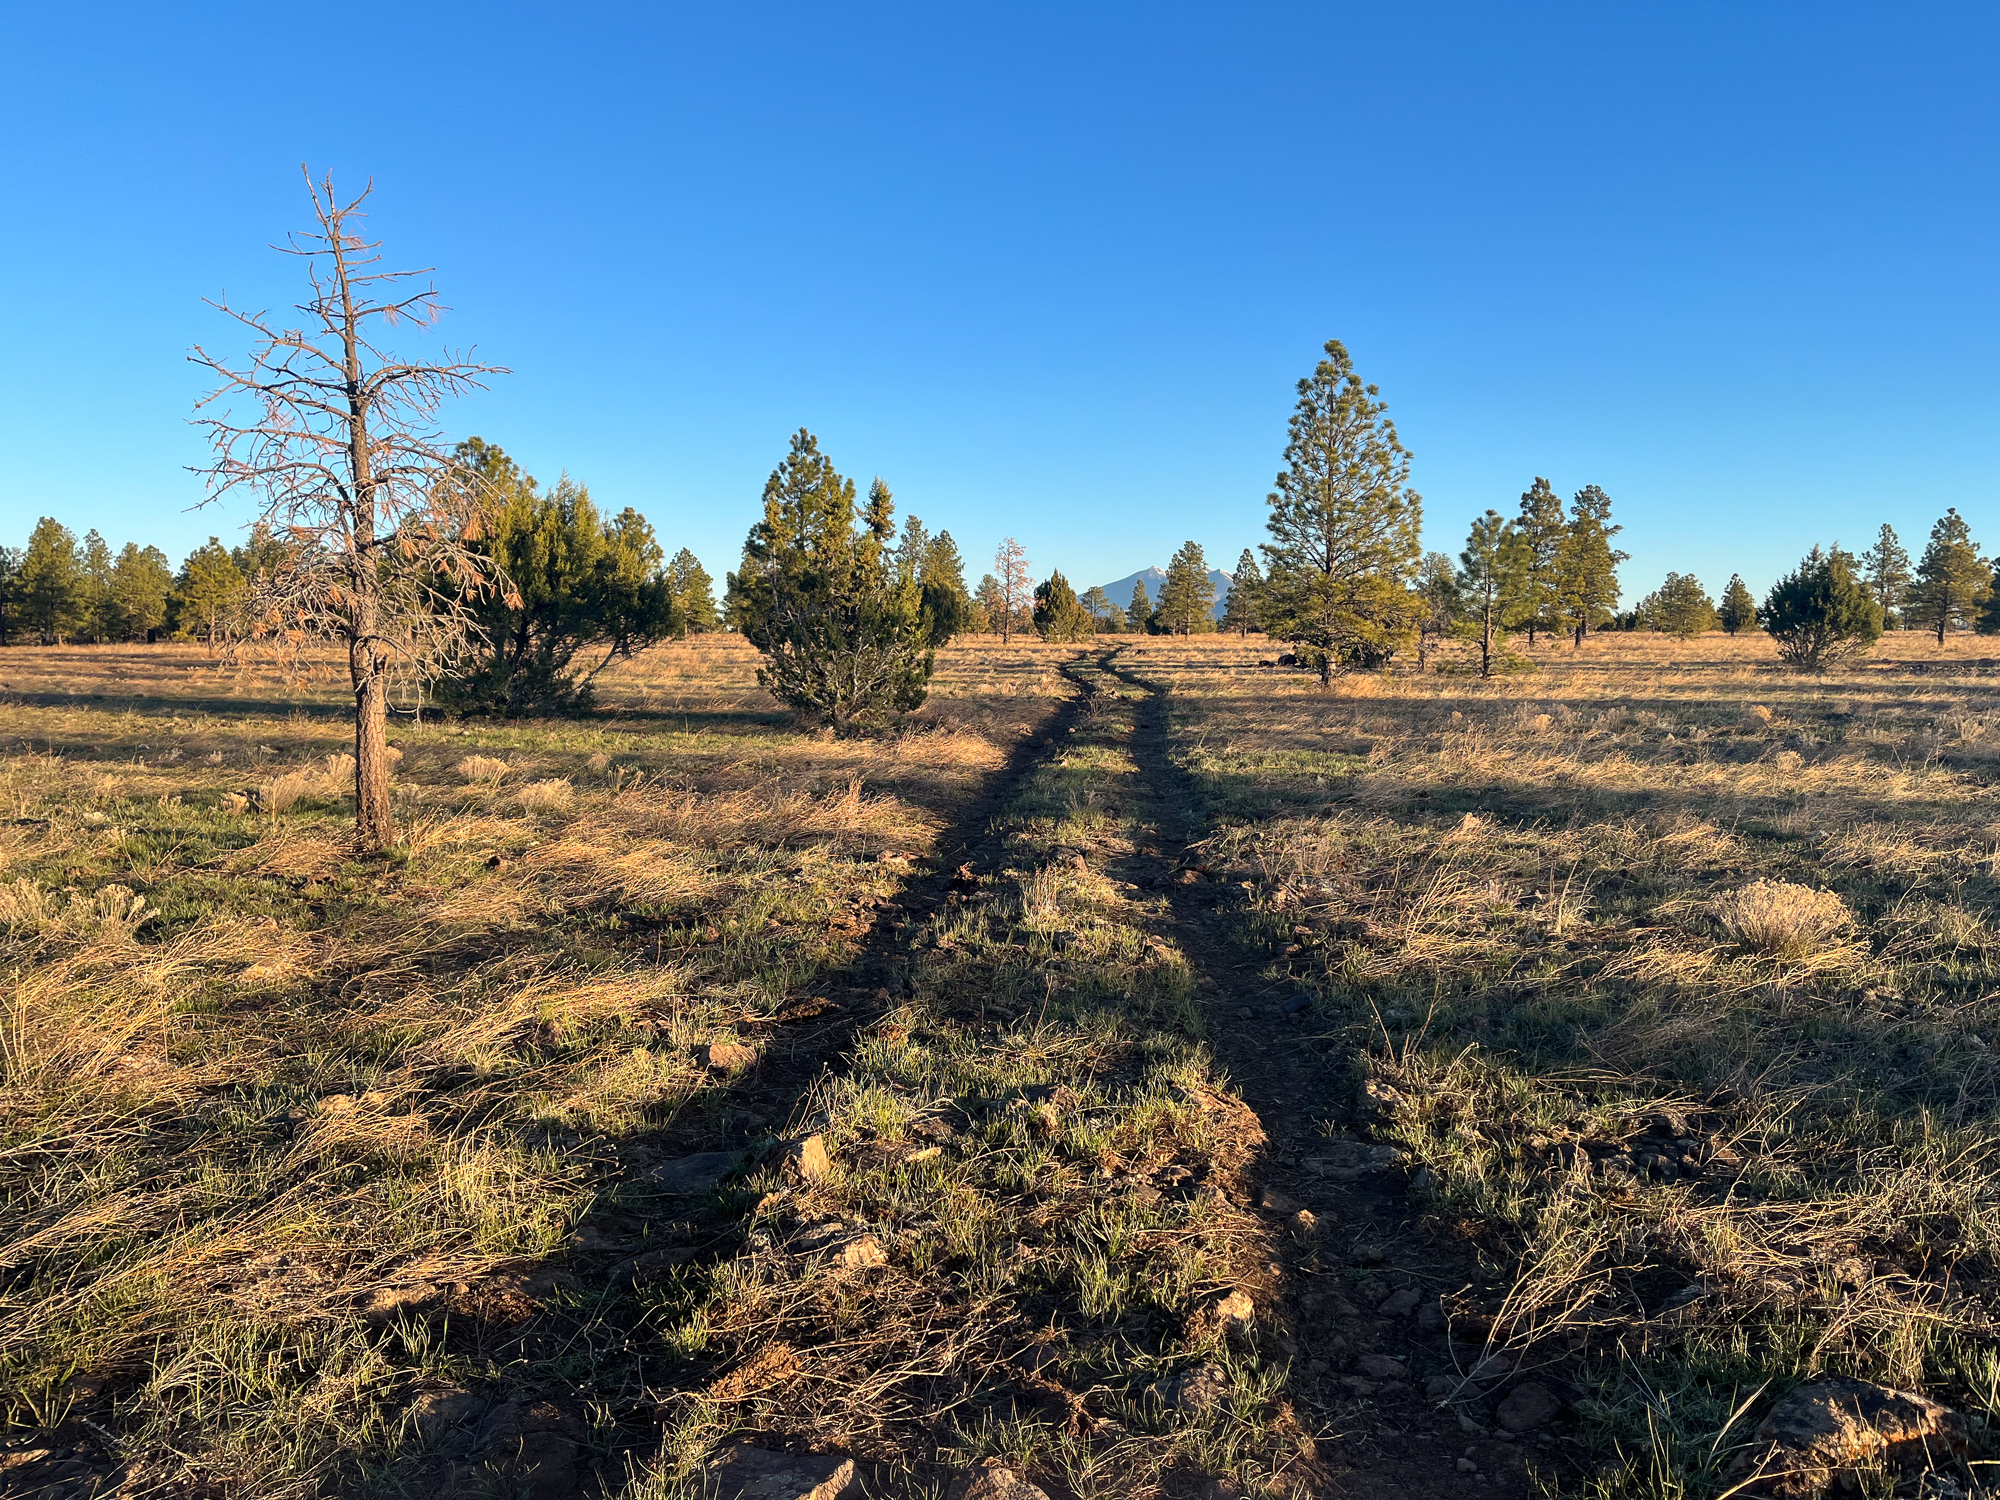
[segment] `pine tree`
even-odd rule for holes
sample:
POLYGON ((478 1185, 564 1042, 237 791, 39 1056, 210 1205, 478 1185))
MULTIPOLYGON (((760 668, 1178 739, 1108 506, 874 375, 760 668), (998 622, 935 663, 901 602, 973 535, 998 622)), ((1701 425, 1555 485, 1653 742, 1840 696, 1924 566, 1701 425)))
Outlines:
POLYGON ((1159 613, 1162 622, 1171 633, 1178 635, 1202 633, 1213 629, 1214 588, 1201 546, 1190 539, 1171 559, 1163 582, 1159 613))
POLYGON ((1061 572, 1057 570, 1035 589, 1032 616, 1035 627, 1044 639, 1052 642, 1067 643, 1089 639, 1094 632, 1094 625, 1090 616, 1061 572))
POLYGON ((1881 528, 1875 546, 1862 553, 1860 560, 1868 590, 1884 614, 1885 628, 1897 628, 1906 622, 1899 618, 1914 580, 1910 558, 1892 527, 1885 522, 1881 528))
POLYGON ((1293 643, 1319 668, 1322 684, 1351 665, 1384 661, 1409 637, 1417 611, 1406 582, 1420 555, 1421 498, 1408 485, 1410 456, 1400 443, 1377 387, 1362 383, 1340 341, 1331 340, 1312 375, 1300 380, 1282 472, 1268 498, 1270 542, 1261 544, 1268 566, 1262 593, 1265 629, 1273 636, 1293 643))
POLYGON ((1855 572, 1854 559, 1836 546, 1829 552, 1815 546, 1794 572, 1781 578, 1771 589, 1760 611, 1762 627, 1777 641, 1780 658, 1797 669, 1821 672, 1834 663, 1865 653, 1883 633, 1883 613, 1855 572))
POLYGON ((942 645, 971 627, 973 620, 973 603, 965 584, 962 557, 949 531, 945 529, 930 539, 918 564, 917 580, 921 596, 921 606, 932 645, 942 645))
POLYGON ((1720 626, 1731 637, 1740 631, 1754 627, 1757 622, 1757 611, 1753 597, 1738 573, 1733 575, 1726 587, 1717 613, 1720 626))
POLYGON ((175 611, 179 635, 191 639, 199 632, 212 651, 219 637, 228 632, 237 609, 244 601, 245 579, 218 538, 212 536, 186 559, 176 582, 175 611))
POLYGON ((979 633, 990 634, 999 632, 1004 605, 998 580, 991 574, 984 574, 973 597, 974 625, 979 633))
POLYGON ((1128 625, 1133 633, 1146 633, 1152 628, 1154 609, 1143 579, 1135 579, 1132 595, 1126 611, 1128 625))
POLYGON ((1459 589, 1469 613, 1478 626, 1482 677, 1491 677, 1496 646, 1513 621, 1523 613, 1522 597, 1527 589, 1528 553, 1512 521, 1490 508, 1472 524, 1465 549, 1460 554, 1459 589))
POLYGON ((74 534, 52 517, 42 517, 34 529, 21 562, 17 586, 21 619, 46 642, 58 644, 85 624, 88 604, 81 557, 74 534))
POLYGON ((680 637, 713 632, 719 628, 721 622, 714 595, 713 580, 691 549, 683 548, 666 565, 667 586, 673 603, 677 632, 680 637))
POLYGON ((1621 592, 1616 570, 1630 555, 1611 546, 1611 541, 1623 528, 1610 522, 1611 499, 1598 485, 1588 485, 1574 495, 1569 518, 1557 550, 1554 592, 1555 613, 1572 633, 1575 643, 1580 646, 1587 632, 1612 619, 1621 592))
POLYGON ((1684 640, 1714 629, 1718 622, 1714 604, 1694 575, 1669 572, 1654 597, 1654 613, 1657 627, 1684 640))
POLYGON ((1943 645, 1948 630, 1968 628, 1976 621, 1993 588, 1992 568, 1982 559, 1966 523, 1952 507, 1933 527, 1925 553, 1917 569, 1915 586, 1909 591, 1909 617, 1913 622, 1935 631, 1938 644, 1943 645))
POLYGON ((1239 557, 1225 604, 1225 612, 1221 622, 1224 628, 1238 630, 1239 636, 1246 637, 1250 631, 1261 628, 1258 615, 1258 595, 1263 581, 1253 551, 1246 547, 1239 557))
POLYGON ((24 555, 22 549, 0 546, 0 645, 8 644, 20 619, 20 573, 24 555))
POLYGON ((1535 643, 1537 630, 1557 628, 1562 551, 1568 527, 1562 503, 1547 479, 1537 476, 1528 492, 1523 492, 1515 530, 1525 551, 1526 573, 1518 604, 1520 612, 1514 623, 1527 630, 1531 648, 1535 643))
POLYGON ((1080 597, 1080 602, 1092 617, 1095 631, 1102 633, 1118 633, 1124 622, 1123 613, 1111 599, 1103 586, 1094 585, 1080 597))
POLYGON ((156 547, 141 548, 129 541, 122 549, 112 569, 111 591, 118 636, 128 639, 148 639, 166 623, 174 580, 168 557, 156 547))
POLYGON ((100 644, 119 635, 112 590, 113 556, 105 539, 94 528, 86 533, 79 550, 81 567, 80 584, 83 595, 83 618, 81 632, 100 644))
POLYGON ((1418 660, 1419 672, 1427 668, 1429 649, 1451 633, 1461 617, 1463 606, 1455 570, 1449 557, 1439 552, 1427 552, 1420 561, 1413 590, 1418 607, 1418 660))
POLYGON ((854 483, 840 475, 803 428, 764 488, 764 515, 747 537, 741 570, 728 578, 729 610, 744 634, 767 658, 758 681, 783 702, 832 726, 837 733, 876 722, 891 711, 909 711, 922 703, 935 664, 916 583, 897 579, 890 543, 894 535, 892 498, 879 478, 871 487, 868 505, 858 518, 854 483))

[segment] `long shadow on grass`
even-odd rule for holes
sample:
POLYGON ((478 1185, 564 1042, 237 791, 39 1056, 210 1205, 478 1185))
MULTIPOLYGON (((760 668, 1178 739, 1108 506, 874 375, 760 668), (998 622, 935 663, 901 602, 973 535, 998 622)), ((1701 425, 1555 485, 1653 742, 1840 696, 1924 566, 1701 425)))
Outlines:
MULTIPOLYGON (((745 1213, 754 1201, 714 1167, 688 1166, 689 1159, 718 1152, 741 1168, 767 1156, 801 1125, 796 1119, 813 1088, 836 1066, 862 1026, 898 1002, 904 987, 910 940, 953 893, 1000 863, 1004 846, 993 825, 1038 761, 1067 735, 1088 702, 1081 693, 1065 699, 1036 731, 1013 745, 1003 766, 958 806, 936 843, 929 865, 879 910, 849 962, 818 975, 772 1019, 755 1028, 761 1045, 756 1063, 653 1131, 620 1147, 619 1171, 567 1254, 527 1270, 528 1283, 555 1291, 526 1322, 511 1328, 489 1322, 454 1329, 466 1357, 504 1368, 517 1401, 546 1396, 561 1406, 591 1397, 612 1411, 650 1413, 665 1395, 702 1385, 706 1367, 658 1354, 658 1337, 700 1303, 712 1272, 746 1246, 745 1213)), ((622 1435, 649 1442, 651 1429, 622 1435)))

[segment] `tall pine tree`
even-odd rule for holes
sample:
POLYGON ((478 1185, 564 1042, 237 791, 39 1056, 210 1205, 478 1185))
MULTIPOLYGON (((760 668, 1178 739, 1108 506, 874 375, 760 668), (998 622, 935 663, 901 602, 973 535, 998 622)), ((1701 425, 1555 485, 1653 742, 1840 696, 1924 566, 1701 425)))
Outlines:
POLYGON ((1251 630, 1260 628, 1258 613, 1258 594, 1262 584, 1262 577, 1252 550, 1246 547, 1239 557, 1225 604, 1225 610, 1221 623, 1224 628, 1236 630, 1244 638, 1251 630))
POLYGON ((1554 605, 1558 616, 1579 646, 1589 630, 1600 626, 1612 618, 1621 592, 1616 570, 1630 555, 1612 547, 1611 541, 1623 528, 1610 522, 1611 499, 1599 486, 1587 485, 1573 497, 1570 515, 1557 549, 1554 605))
POLYGON ((1496 648, 1512 622, 1524 613, 1522 598, 1527 588, 1528 552, 1512 521, 1490 508, 1472 524, 1465 549, 1460 553, 1459 589, 1467 614, 1478 626, 1482 677, 1492 677, 1496 648))
POLYGON ((1739 574, 1733 574, 1724 591, 1717 613, 1719 624, 1726 633, 1733 636, 1741 631, 1754 627, 1757 622, 1757 611, 1753 597, 1739 574))
POLYGON ((1163 583, 1159 611, 1160 620, 1170 633, 1184 636, 1213 630, 1214 587, 1201 546, 1190 539, 1171 559, 1163 583))
POLYGON ((1890 524, 1883 523, 1875 545, 1862 553, 1859 560, 1866 588, 1883 613, 1886 628, 1900 628, 1906 623, 1901 616, 1914 580, 1910 557, 1890 524))
POLYGON ((1952 508, 1935 524, 1908 597, 1910 620, 1934 631, 1941 646, 1948 630, 1969 628, 1978 618, 1992 590, 1992 568, 1984 561, 1964 519, 1952 508))
POLYGON ((1525 580, 1518 603, 1520 611, 1515 623, 1528 631, 1530 647, 1534 646, 1537 631, 1557 629, 1562 552, 1568 525, 1562 503, 1549 481, 1537 475, 1529 491, 1523 493, 1514 529, 1524 550, 1526 563, 1525 580))
POLYGON ((1376 386, 1362 382, 1341 342, 1330 339, 1313 374, 1300 380, 1282 470, 1268 499, 1271 541, 1261 545, 1268 565, 1262 594, 1265 629, 1273 636, 1296 644, 1328 685, 1336 670, 1384 661, 1409 638, 1418 611, 1407 583, 1420 555, 1421 498, 1408 484, 1410 456, 1401 444, 1376 386))

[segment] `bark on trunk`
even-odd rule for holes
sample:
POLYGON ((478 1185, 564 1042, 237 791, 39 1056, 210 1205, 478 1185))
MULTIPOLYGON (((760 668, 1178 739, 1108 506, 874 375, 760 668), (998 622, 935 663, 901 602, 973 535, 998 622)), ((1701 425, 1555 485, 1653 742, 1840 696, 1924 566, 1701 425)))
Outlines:
POLYGON ((357 837, 362 849, 378 853, 393 844, 395 829, 390 805, 388 748, 386 742, 386 662, 371 649, 372 643, 363 641, 351 647, 351 673, 354 679, 356 708, 355 731, 357 837))

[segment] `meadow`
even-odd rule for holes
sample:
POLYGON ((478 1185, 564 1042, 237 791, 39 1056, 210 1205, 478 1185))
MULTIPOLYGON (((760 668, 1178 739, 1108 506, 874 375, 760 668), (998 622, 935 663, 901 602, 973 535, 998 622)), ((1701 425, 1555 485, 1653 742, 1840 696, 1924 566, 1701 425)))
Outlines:
POLYGON ((1784 673, 1764 638, 1608 636, 1531 651, 1533 669, 1481 682, 1450 647, 1438 672, 1348 676, 1325 694, 1259 637, 1107 637, 1084 649, 974 637, 945 650, 929 704, 887 736, 838 740, 801 728, 755 685, 756 654, 729 636, 666 644, 605 675, 595 717, 518 723, 408 714, 393 724, 400 845, 385 859, 351 852, 341 691, 175 646, 0 651, 0 1402, 0 1489, 55 1493, 701 1495, 735 1445, 853 1458, 866 1494, 936 1497, 977 1465, 998 1462, 1056 1496, 1722 1495, 1764 1410, 1800 1381, 1841 1373, 1930 1394, 1966 1417, 1970 1445, 1925 1482, 1974 1483, 2000 1403, 1994 1192, 1999 702, 1983 640, 1896 635, 1826 678, 1784 673))

